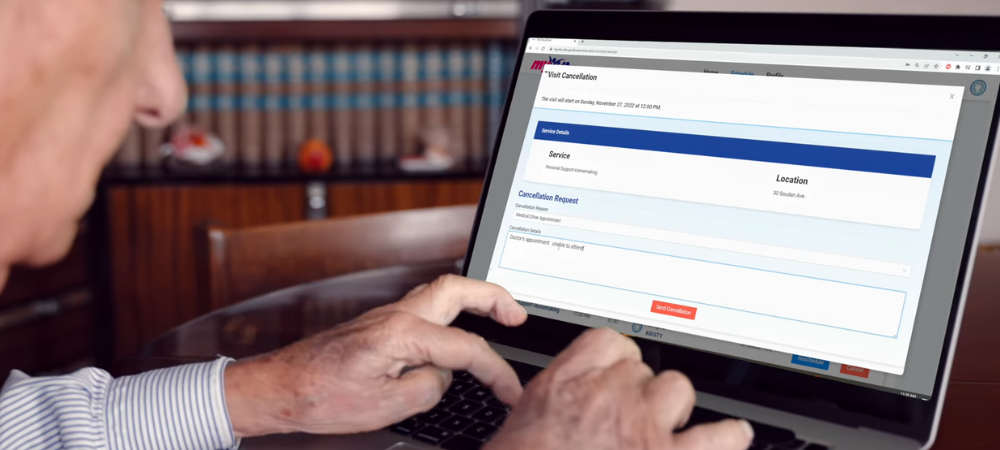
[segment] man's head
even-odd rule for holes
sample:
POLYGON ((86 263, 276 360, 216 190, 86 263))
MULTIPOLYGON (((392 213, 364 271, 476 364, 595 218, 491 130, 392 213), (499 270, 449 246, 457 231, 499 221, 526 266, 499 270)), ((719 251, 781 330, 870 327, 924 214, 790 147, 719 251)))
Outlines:
POLYGON ((111 157, 133 118, 148 127, 163 127, 180 114, 186 101, 186 90, 174 55, 170 33, 159 0, 0 0, 0 103, 0 273, 10 264, 21 263, 36 265, 54 262, 65 254, 74 237, 77 222, 89 206, 101 170, 111 157))

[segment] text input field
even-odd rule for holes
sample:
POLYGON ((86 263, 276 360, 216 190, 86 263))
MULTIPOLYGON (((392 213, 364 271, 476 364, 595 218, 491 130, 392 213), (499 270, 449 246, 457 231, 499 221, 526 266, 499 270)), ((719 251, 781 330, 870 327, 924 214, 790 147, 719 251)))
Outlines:
POLYGON ((510 220, 552 225, 574 229, 638 238, 689 246, 820 265, 908 278, 911 274, 911 265, 821 252, 706 236, 624 224, 536 212, 528 210, 519 211, 515 210, 510 220))
MULTIPOLYGON (((674 304, 698 307, 698 317, 693 321, 683 320, 708 329, 717 326, 711 315, 712 307, 891 338, 896 337, 906 296, 903 292, 710 262, 551 237, 511 232, 507 235, 500 263, 501 268, 628 291, 649 296, 650 302, 666 300, 674 304)), ((796 337, 789 334, 787 342, 794 342, 796 337)), ((615 305, 606 305, 605 309, 616 310, 615 305)), ((651 317, 664 317, 649 311, 651 317)))

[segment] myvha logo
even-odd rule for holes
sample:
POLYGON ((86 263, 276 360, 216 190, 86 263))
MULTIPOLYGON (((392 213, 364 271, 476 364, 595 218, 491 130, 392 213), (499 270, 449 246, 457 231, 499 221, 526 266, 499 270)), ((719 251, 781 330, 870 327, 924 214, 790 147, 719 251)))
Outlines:
POLYGON ((558 59, 550 56, 547 61, 545 60, 538 60, 534 61, 531 67, 531 70, 543 71, 546 65, 569 65, 571 64, 563 59, 558 59))
POLYGON ((638 333, 643 329, 643 325, 639 324, 632 324, 631 328, 634 333, 638 333))

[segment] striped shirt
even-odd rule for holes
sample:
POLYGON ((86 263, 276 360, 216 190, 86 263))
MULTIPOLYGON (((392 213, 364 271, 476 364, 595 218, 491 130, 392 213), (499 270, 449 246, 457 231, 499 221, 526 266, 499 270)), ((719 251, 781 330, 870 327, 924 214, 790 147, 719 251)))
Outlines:
POLYGON ((114 450, 137 449, 149 450, 168 449, 213 450, 234 448, 238 446, 226 408, 223 380, 224 369, 231 359, 222 357, 212 362, 181 366, 113 379, 105 370, 86 368, 65 376, 31 378, 19 371, 13 371, 0 392, 0 450, 41 449, 101 449, 114 450))

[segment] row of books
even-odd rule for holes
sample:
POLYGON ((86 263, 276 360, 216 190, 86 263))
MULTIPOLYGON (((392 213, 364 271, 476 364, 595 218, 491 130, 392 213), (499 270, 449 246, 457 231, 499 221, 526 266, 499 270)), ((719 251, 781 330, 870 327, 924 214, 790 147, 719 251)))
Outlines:
MULTIPOLYGON (((178 123, 192 123, 217 135, 228 149, 221 159, 222 164, 253 169, 276 169, 295 167, 299 147, 308 139, 319 139, 333 150, 336 166, 384 164, 421 152, 422 136, 429 130, 447 131, 450 153, 459 164, 484 163, 498 123, 516 50, 510 42, 478 42, 267 45, 202 45, 177 49, 179 61, 190 90, 187 111, 178 123)), ((163 160, 160 148, 172 130, 148 130, 133 126, 121 147, 114 163, 121 168, 162 168, 163 160)))

